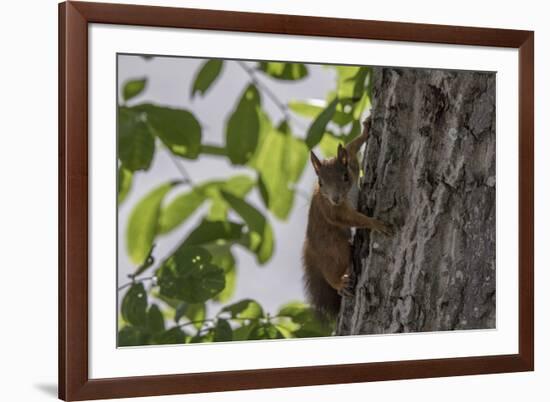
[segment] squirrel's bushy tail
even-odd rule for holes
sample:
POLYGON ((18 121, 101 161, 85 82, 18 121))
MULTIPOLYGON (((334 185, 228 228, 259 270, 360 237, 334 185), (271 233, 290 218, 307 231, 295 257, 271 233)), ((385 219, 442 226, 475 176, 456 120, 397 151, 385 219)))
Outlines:
POLYGON ((306 293, 309 302, 317 313, 319 318, 324 321, 329 321, 336 318, 339 312, 341 303, 341 297, 336 290, 329 285, 317 269, 308 269, 306 266, 304 274, 304 281, 306 293))

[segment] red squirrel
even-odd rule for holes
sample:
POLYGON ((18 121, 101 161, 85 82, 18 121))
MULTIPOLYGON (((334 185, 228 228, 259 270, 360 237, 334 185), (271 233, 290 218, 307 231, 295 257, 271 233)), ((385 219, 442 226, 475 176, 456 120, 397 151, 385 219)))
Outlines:
POLYGON ((304 285, 309 302, 322 318, 332 318, 338 314, 342 295, 352 294, 350 275, 350 268, 352 263, 351 238, 351 228, 366 228, 390 235, 391 231, 387 224, 358 212, 355 207, 353 198, 358 192, 359 166, 356 155, 360 147, 366 141, 370 125, 370 118, 363 123, 363 133, 344 147, 339 143, 336 157, 322 161, 311 151, 311 162, 318 178, 310 204, 306 234, 303 249, 304 285))

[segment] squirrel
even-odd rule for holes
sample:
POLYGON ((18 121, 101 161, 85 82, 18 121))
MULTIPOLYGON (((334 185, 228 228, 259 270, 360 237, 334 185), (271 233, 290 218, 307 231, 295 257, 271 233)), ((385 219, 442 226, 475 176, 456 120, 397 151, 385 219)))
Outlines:
POLYGON ((339 143, 336 157, 322 161, 311 151, 311 162, 318 178, 310 204, 307 226, 303 250, 304 284, 308 300, 320 318, 324 320, 335 318, 339 312, 342 295, 353 295, 350 271, 352 261, 351 228, 366 228, 389 235, 393 232, 386 223, 357 212, 353 198, 358 194, 359 165, 356 155, 360 147, 366 141, 370 127, 370 117, 363 122, 363 133, 344 147, 339 143))

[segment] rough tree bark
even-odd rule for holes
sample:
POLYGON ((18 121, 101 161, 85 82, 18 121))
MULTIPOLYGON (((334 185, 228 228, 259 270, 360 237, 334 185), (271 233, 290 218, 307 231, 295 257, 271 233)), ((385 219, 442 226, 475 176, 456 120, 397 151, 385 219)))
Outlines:
POLYGON ((495 73, 391 68, 375 68, 373 74, 372 125, 362 164, 365 173, 360 189, 358 208, 369 215, 385 220, 394 226, 395 234, 390 237, 358 230, 354 240, 354 273, 356 280, 355 296, 343 299, 337 330, 339 335, 451 330, 495 327, 495 79, 495 73))

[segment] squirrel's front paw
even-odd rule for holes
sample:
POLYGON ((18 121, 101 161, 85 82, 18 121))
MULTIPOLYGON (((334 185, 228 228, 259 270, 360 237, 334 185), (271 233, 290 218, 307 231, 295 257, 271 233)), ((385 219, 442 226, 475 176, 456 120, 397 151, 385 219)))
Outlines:
POLYGON ((374 223, 374 227, 373 229, 386 235, 389 236, 394 234, 394 232, 390 225, 389 225, 384 222, 379 220, 375 220, 374 223))
POLYGON ((363 127, 366 132, 370 131, 371 123, 372 125, 372 120, 371 116, 368 116, 363 122, 363 127))

